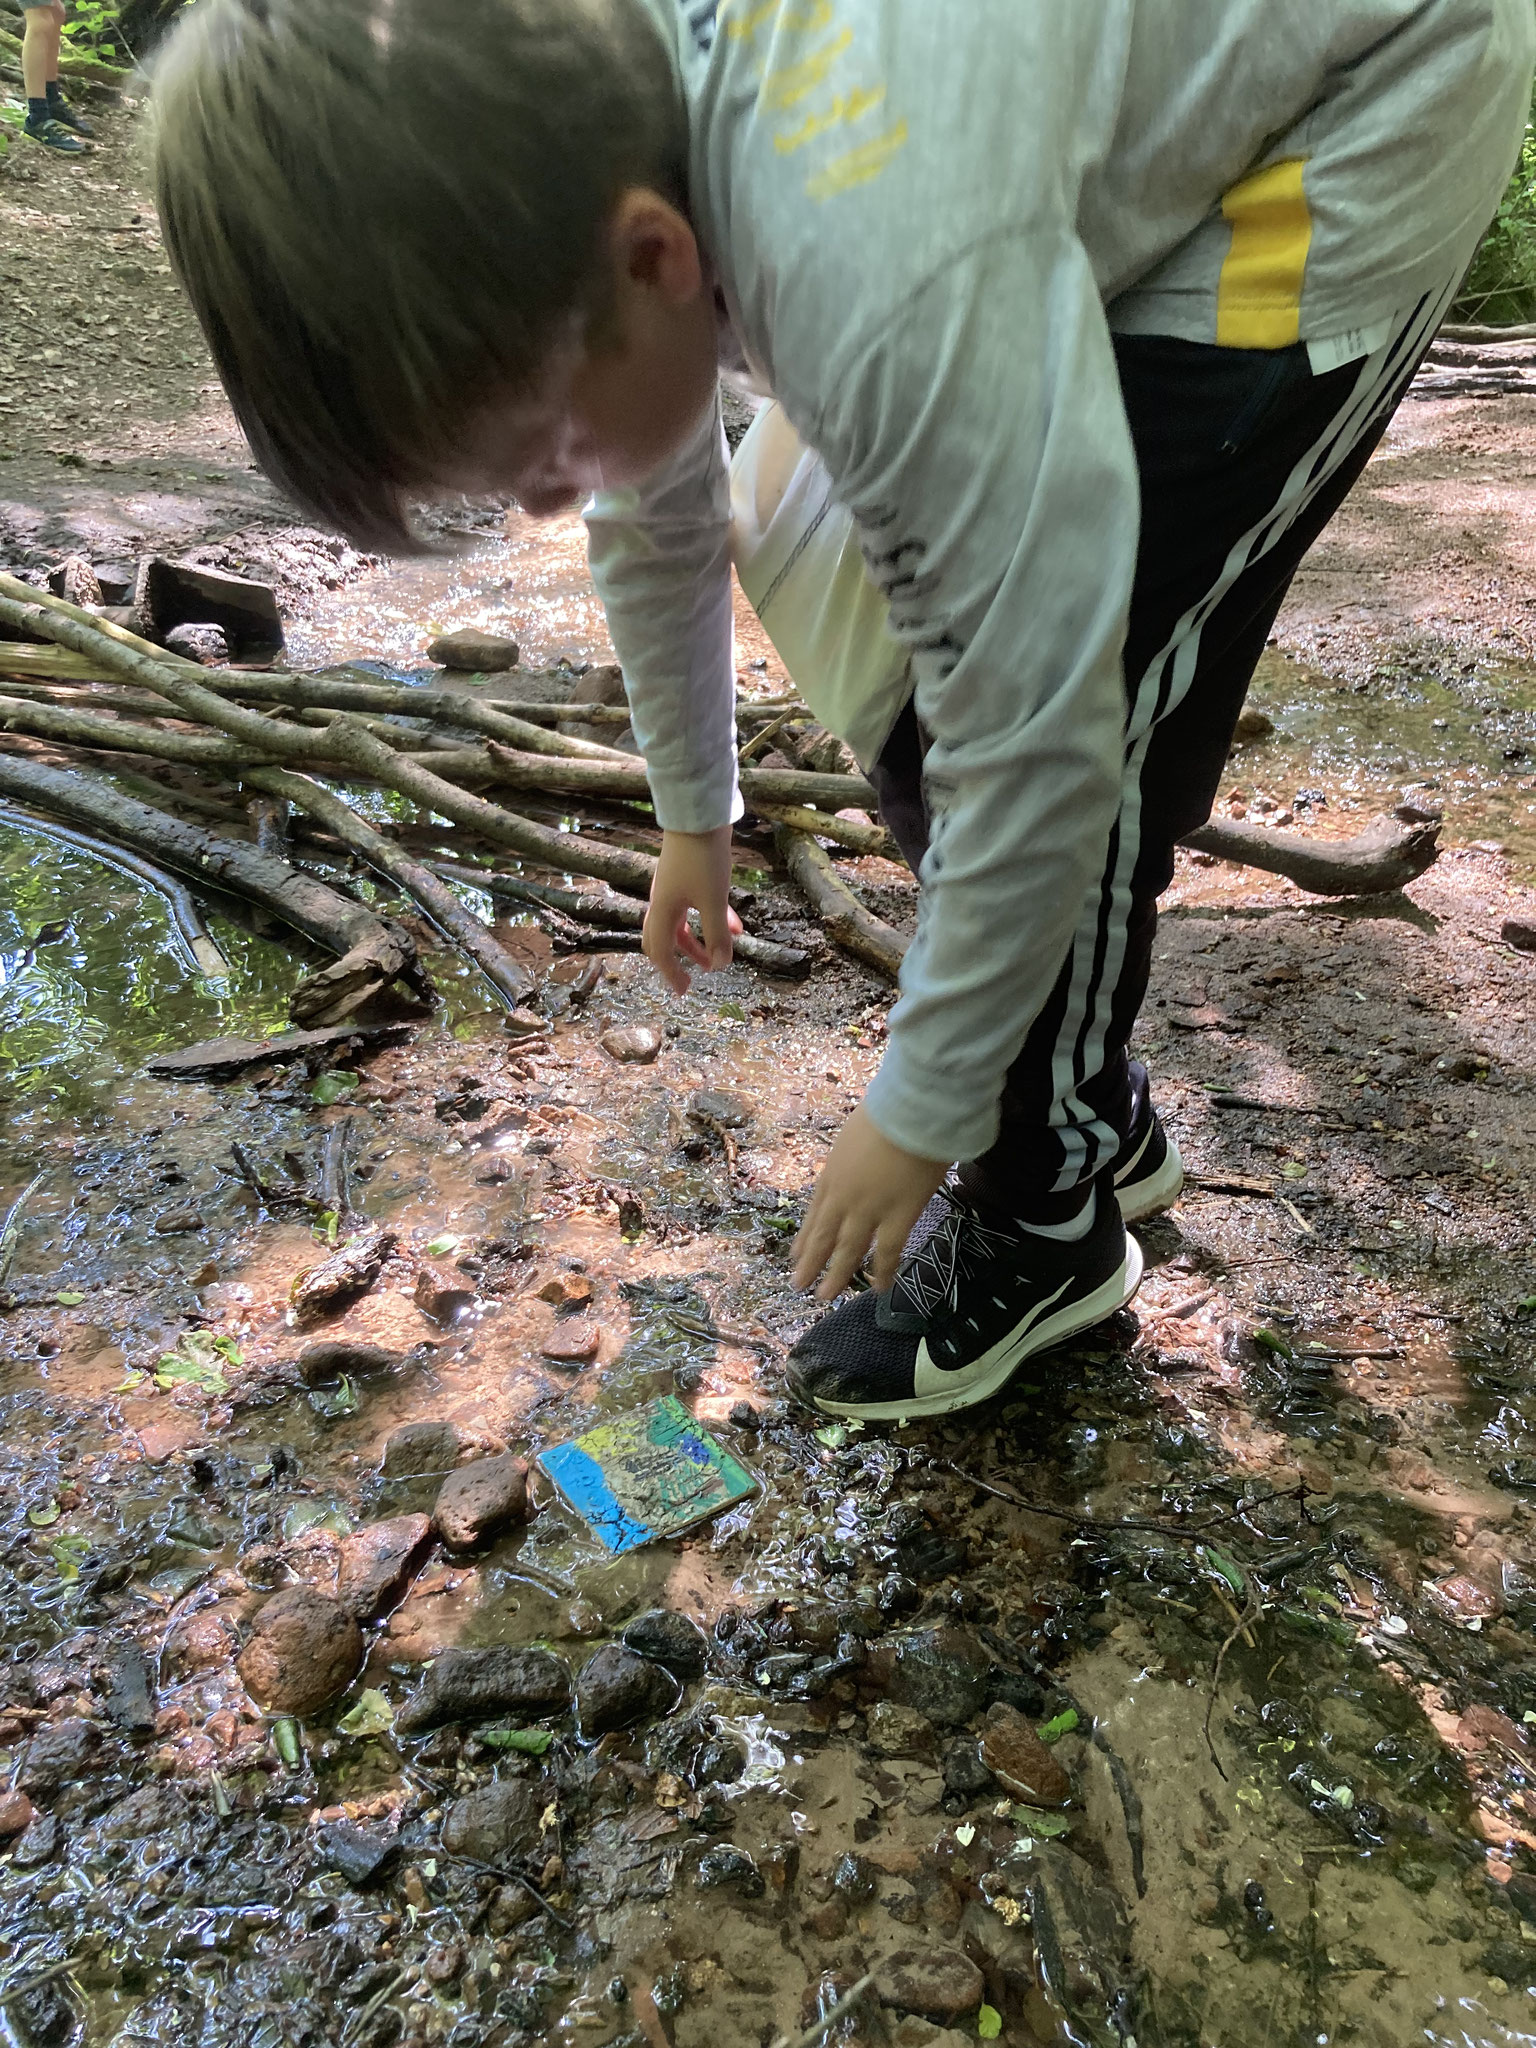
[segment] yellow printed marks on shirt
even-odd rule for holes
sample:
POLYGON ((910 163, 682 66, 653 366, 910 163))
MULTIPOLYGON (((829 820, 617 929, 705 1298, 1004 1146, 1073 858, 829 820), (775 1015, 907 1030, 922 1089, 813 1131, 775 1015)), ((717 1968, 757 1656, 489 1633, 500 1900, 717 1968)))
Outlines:
POLYGON ((1222 211, 1232 230, 1231 244, 1218 281, 1216 339, 1219 346, 1275 350, 1293 345, 1299 338, 1302 294, 1313 229, 1311 213, 1304 187, 1305 160, 1291 159, 1268 166, 1239 181, 1223 198, 1222 211))
POLYGON ((775 151, 782 157, 813 149, 805 186, 807 196, 820 203, 877 179, 910 138, 907 122, 898 116, 871 134, 887 104, 888 85, 860 64, 854 30, 838 20, 837 0, 726 0, 719 15, 728 36, 739 43, 761 44, 758 109, 772 127, 775 151), (841 150, 836 146, 847 130, 865 131, 841 150))

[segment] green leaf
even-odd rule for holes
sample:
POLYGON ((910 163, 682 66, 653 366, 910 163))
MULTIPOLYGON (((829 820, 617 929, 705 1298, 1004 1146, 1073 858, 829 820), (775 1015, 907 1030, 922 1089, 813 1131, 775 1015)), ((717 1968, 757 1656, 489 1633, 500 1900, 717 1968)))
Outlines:
POLYGON ((273 1743, 282 1762, 291 1770, 300 1767, 301 1751, 298 1725, 294 1720, 285 1718, 274 1723, 272 1730, 273 1743))
POLYGON ((147 1374, 131 1371, 125 1377, 112 1391, 118 1394, 130 1394, 142 1391, 147 1382, 147 1374))
POLYGON ((60 1519, 61 1510, 56 1499, 50 1499, 44 1506, 27 1509, 27 1520, 32 1527, 41 1528, 53 1525, 60 1519))
POLYGON ((343 1374, 334 1388, 316 1388, 311 1390, 308 1399, 315 1412, 329 1421, 356 1413, 360 1405, 358 1394, 349 1378, 343 1374))
POLYGON ((338 1244, 340 1215, 337 1210, 327 1210, 322 1213, 313 1226, 313 1235, 333 1250, 338 1244))
POLYGON ((719 1005, 718 1015, 723 1020, 743 1023, 747 1022, 747 1013, 742 1005, 732 1000, 719 1005))
POLYGON ((344 1510, 337 1504, 318 1501, 297 1502, 290 1507, 284 1517, 282 1528, 284 1538, 288 1540, 312 1531, 323 1531, 341 1536, 352 1534, 352 1524, 344 1510))
POLYGON ((1222 1552, 1213 1546, 1208 1545, 1203 1547, 1206 1559, 1234 1593, 1246 1596, 1248 1588, 1245 1576, 1240 1568, 1222 1552))
POLYGON ((90 1539, 80 1535, 65 1535, 57 1538, 48 1548, 55 1563, 60 1579, 67 1583, 78 1581, 80 1564, 91 1549, 90 1539))
POLYGON ((370 1737, 386 1733, 393 1726, 394 1716, 393 1709, 387 1697, 376 1689, 367 1689, 359 1697, 354 1706, 335 1723, 337 1732, 353 1738, 370 1737))
POLYGON ((1069 1708, 1042 1725, 1038 1731, 1041 1740, 1048 1744, 1053 1744, 1063 1736, 1075 1730, 1079 1724, 1079 1717, 1075 1709, 1069 1708))
POLYGON ((1282 1178, 1294 1181, 1304 1180, 1308 1175, 1310 1169, 1304 1162, 1297 1160, 1286 1160, 1282 1165, 1280 1170, 1282 1178))
POLYGON ((59 1306, 72 1307, 80 1305, 85 1299, 84 1293, 73 1290, 61 1290, 55 1293, 54 1299, 59 1306))
POLYGON ((483 1745, 493 1749, 511 1751, 540 1758, 547 1753, 554 1740, 553 1732, 540 1729, 490 1729, 479 1731, 476 1739, 483 1745))
POLYGON ((1266 1327, 1260 1327, 1253 1332, 1253 1341, 1262 1348, 1288 1360, 1294 1360, 1294 1351, 1288 1340, 1281 1333, 1266 1327))
POLYGON ((228 1336, 215 1336, 204 1330, 191 1330, 183 1333, 174 1352, 161 1355, 155 1374, 155 1383, 164 1390, 180 1385, 193 1385, 214 1396, 220 1396, 228 1391, 228 1384, 221 1367, 227 1365, 239 1366, 243 1361, 238 1341, 228 1336))
POLYGON ((1012 1819, 1032 1836, 1044 1839, 1054 1839, 1066 1835, 1070 1829, 1070 1822, 1063 1816, 1025 1805, 1014 1805, 1012 1819))
POLYGON ((457 1235, 445 1234, 433 1239, 426 1247, 427 1255, 435 1257, 445 1255, 455 1250, 461 1241, 457 1235))
POLYGON ((320 1107, 329 1107, 346 1098, 359 1087, 359 1077, 356 1073, 333 1069, 322 1074, 316 1079, 309 1092, 312 1100, 320 1107))
POLYGON ((1536 1294, 1523 1298, 1518 1305, 1518 1311, 1523 1313, 1536 1312, 1536 1294))
POLYGON ((817 1429, 813 1433, 815 1440, 826 1448, 835 1451, 845 1447, 848 1440, 848 1432, 845 1426, 837 1422, 817 1429))
POLYGON ((978 2037, 983 2040, 996 2040, 1001 2037, 1002 2027, 1002 2016, 996 2009, 984 2003, 979 2009, 977 2023, 978 2037))

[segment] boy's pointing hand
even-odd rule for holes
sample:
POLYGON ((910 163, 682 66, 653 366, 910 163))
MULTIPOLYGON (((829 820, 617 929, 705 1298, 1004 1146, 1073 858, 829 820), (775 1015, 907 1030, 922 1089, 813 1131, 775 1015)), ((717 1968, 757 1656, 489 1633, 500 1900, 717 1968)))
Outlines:
POLYGON ((892 1286, 906 1240, 925 1205, 944 1180, 950 1161, 936 1162, 906 1152, 884 1137, 861 1105, 847 1120, 829 1155, 795 1246, 795 1283, 808 1290, 821 1274, 817 1298, 830 1301, 846 1286, 861 1266, 872 1242, 876 1248, 869 1279, 878 1292, 892 1286))

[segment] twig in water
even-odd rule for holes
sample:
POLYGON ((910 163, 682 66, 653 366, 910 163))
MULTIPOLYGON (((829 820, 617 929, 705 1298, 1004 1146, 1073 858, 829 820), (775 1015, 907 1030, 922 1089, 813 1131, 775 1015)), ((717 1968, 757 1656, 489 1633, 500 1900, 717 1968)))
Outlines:
POLYGON ((412 1973, 401 1967, 392 1978, 386 1980, 374 1996, 349 2024, 342 2037, 343 2041, 353 2041, 359 2039, 365 2030, 368 2022, 386 2001, 402 1989, 408 1980, 415 1981, 412 1973))
POLYGON ((74 1957, 61 1960, 23 1982, 9 1987, 0 1992, 0 2008, 16 2002, 70 1970, 74 1965, 74 1957))
POLYGON ((1029 1513, 1107 1534, 1128 1530, 1139 1531, 1196 1541, 1209 1529, 1240 1518, 1252 1509, 1270 1499, 1293 1497, 1292 1493, 1267 1495, 1255 1500, 1243 1501, 1233 1508, 1211 1516, 1192 1526, 1142 1519, 1120 1519, 1109 1521, 1079 1512, 1052 1507, 1027 1500, 1011 1490, 984 1479, 949 1461, 944 1466, 962 1480, 1029 1513))
POLYGON ((535 1900, 541 1909, 558 1925, 569 1930, 575 1924, 555 1909, 532 1882, 515 1871, 456 1852, 449 1851, 440 1843, 433 1843, 432 1853, 442 1855, 505 1882, 517 1884, 535 1900))
POLYGON ((815 2048, 843 2018, 847 2017, 864 1998, 875 1983, 872 1971, 854 1985, 817 2023, 794 2038, 782 2036, 773 2048, 815 2048))
POLYGON ((1248 1604, 1218 1651, 1214 1662, 1206 1711, 1203 1724, 1203 1734, 1213 1763, 1223 1781, 1227 1782, 1227 1773, 1221 1762, 1211 1735, 1211 1724, 1222 1672, 1227 1655, 1240 1636, 1246 1635, 1251 1645, 1253 1640, 1248 1631, 1250 1622, 1262 1616, 1263 1606, 1256 1596, 1250 1595, 1248 1604))
POLYGON ((44 1177, 40 1172, 22 1191, 10 1207, 0 1228, 0 1285, 8 1278, 19 1242, 22 1219, 28 1202, 42 1182, 44 1177))

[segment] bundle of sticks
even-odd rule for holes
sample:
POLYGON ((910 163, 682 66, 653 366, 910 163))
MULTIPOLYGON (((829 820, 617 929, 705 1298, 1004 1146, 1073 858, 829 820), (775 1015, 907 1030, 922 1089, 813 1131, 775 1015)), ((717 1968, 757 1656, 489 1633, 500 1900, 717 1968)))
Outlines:
MULTIPOLYGON (((185 883, 244 901, 318 943, 335 958, 296 988, 290 1009, 299 1024, 335 1023, 396 980, 423 996, 431 990, 408 928, 299 864, 297 846, 324 863, 360 862, 402 894, 515 1011, 533 990, 533 977, 459 893, 464 886, 548 925, 561 948, 636 948, 655 862, 656 831, 645 767, 635 754, 557 728, 624 723, 624 711, 557 701, 499 701, 463 688, 421 688, 344 670, 315 675, 203 668, 104 618, 4 575, 0 577, 0 729, 19 743, 0 750, 0 816, 50 831, 161 888, 200 965, 218 956, 197 933, 185 883)), ((788 752, 813 721, 795 699, 742 699, 738 708, 742 790, 749 811, 833 938, 891 976, 898 972, 904 939, 865 909, 837 871, 824 841, 858 855, 895 853, 889 835, 866 816, 875 792, 859 775, 753 764, 768 740, 788 752)), ((794 978, 810 970, 813 953, 747 933, 737 954, 766 975, 794 978)))
MULTIPOLYGON (((235 897, 320 945, 332 960, 300 981, 289 1006, 296 1024, 335 1024, 396 981, 425 998, 432 990, 409 927, 297 860, 300 845, 326 868, 360 862, 407 900, 519 1015, 535 979, 458 892, 466 887, 547 925, 562 949, 636 948, 659 843, 644 763, 633 753, 571 733, 570 724, 624 726, 622 708, 492 698, 463 687, 422 688, 347 669, 305 674, 200 666, 88 610, 0 574, 0 736, 0 816, 60 835, 161 888, 192 958, 206 972, 218 953, 196 923, 195 894, 235 897)), ((891 836, 869 817, 876 791, 860 776, 807 765, 764 767, 756 759, 770 744, 792 762, 821 731, 801 702, 738 696, 742 796, 762 848, 793 878, 831 940, 894 979, 907 941, 859 900, 828 851, 896 856, 891 836)), ((1347 895, 1398 889, 1435 859, 1436 828, 1381 821, 1354 842, 1324 842, 1231 824, 1207 824, 1186 843, 1293 879, 1317 893, 1347 895)), ((794 979, 810 970, 813 953, 748 932, 736 947, 739 958, 767 975, 794 979)))

